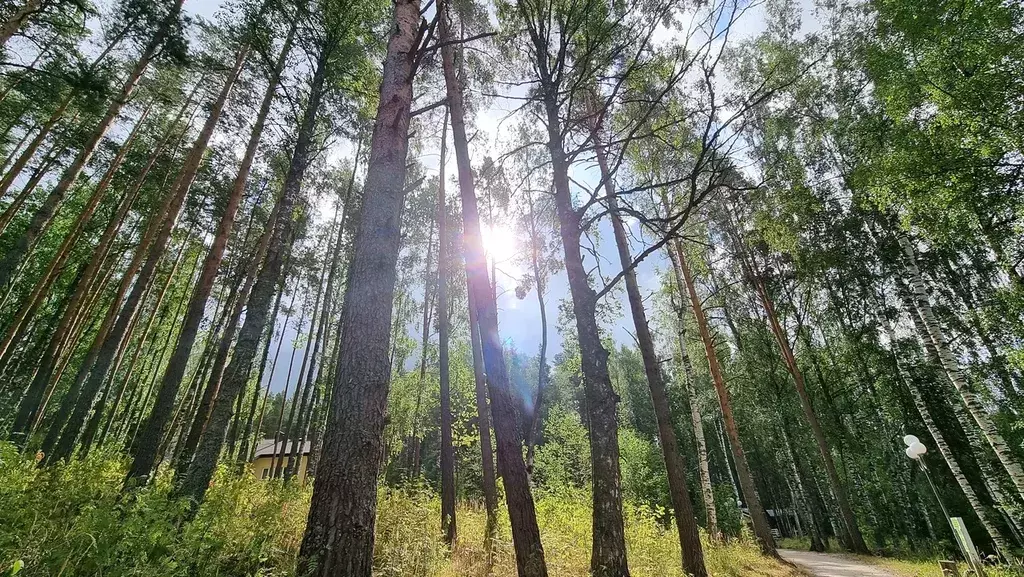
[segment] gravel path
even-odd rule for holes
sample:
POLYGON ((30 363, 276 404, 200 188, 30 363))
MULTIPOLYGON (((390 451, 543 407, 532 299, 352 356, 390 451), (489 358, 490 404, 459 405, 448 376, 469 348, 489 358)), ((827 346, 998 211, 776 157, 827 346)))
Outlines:
POLYGON ((794 564, 816 577, 895 577, 895 575, 880 568, 858 562, 842 556, 811 552, 779 549, 779 554, 786 560, 794 564))

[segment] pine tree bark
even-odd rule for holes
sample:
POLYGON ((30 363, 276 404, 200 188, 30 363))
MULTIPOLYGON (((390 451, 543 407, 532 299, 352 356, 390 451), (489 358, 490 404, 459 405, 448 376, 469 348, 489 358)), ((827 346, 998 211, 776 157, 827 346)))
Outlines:
POLYGON ((556 94, 549 88, 544 95, 548 137, 547 144, 552 160, 556 212, 559 220, 559 231, 563 247, 565 267, 573 303, 573 311, 578 335, 589 425, 588 429, 591 446, 593 490, 592 500, 593 510, 591 572, 596 577, 627 577, 629 572, 626 554, 616 407, 620 399, 612 387, 607 364, 608 353, 603 345, 596 317, 597 302, 596 293, 590 285, 581 250, 581 216, 573 206, 568 174, 568 163, 563 149, 562 134, 556 94))
POLYGON ((192 351, 221 262, 234 225, 234 219, 243 197, 256 153, 277 89, 278 81, 286 63, 295 34, 298 19, 296 17, 287 35, 273 70, 271 74, 240 165, 238 169, 210 247, 205 258, 196 289, 193 293, 183 322, 180 336, 174 347, 165 373, 159 386, 154 406, 142 429, 133 462, 126 476, 126 482, 148 475, 155 465, 156 454, 162 439, 183 379, 188 359, 192 351))
MULTIPOLYGON (((175 494, 190 498, 195 505, 202 502, 217 465, 236 397, 242 390, 248 378, 260 339, 266 326, 275 289, 284 266, 293 235, 295 207, 300 198, 301 188, 312 153, 316 119, 325 91, 327 65, 332 51, 325 45, 318 55, 306 107, 302 117, 282 193, 272 226, 272 234, 258 274, 247 303, 245 319, 241 327, 231 360, 226 369, 206 426, 184 478, 180 479, 175 494)), ((194 514, 197 507, 192 507, 190 511, 194 514)))
MULTIPOLYGON (((463 220, 463 235, 470 306, 474 308, 471 318, 479 330, 481 352, 497 446, 498 467, 502 474, 519 577, 546 577, 547 571, 527 469, 522 455, 522 441, 516 419, 504 354, 498 334, 496 303, 487 272, 487 263, 482 244, 474 178, 465 125, 465 111, 463 101, 463 88, 457 76, 448 1, 443 0, 438 8, 446 16, 441 20, 440 35, 442 62, 458 171, 463 220)), ((490 464, 489 443, 483 449, 486 470, 490 464)), ((484 408, 484 400, 478 392, 477 399, 478 411, 484 408)), ((481 419, 480 428, 487 428, 487 419, 481 419)))
POLYGON ((383 456, 384 419, 390 378, 389 343, 405 188, 413 78, 415 73, 420 5, 419 0, 394 0, 393 19, 384 65, 378 108, 371 141, 360 226, 354 240, 353 255, 349 265, 347 288, 341 313, 340 350, 324 436, 321 462, 317 468, 306 530, 300 550, 296 575, 312 577, 342 574, 352 577, 368 577, 372 574, 377 479, 383 456))
POLYGON ((755 537, 763 554, 773 557, 777 557, 776 545, 748 465, 732 410, 731 397, 723 376, 709 327, 687 263, 680 242, 674 242, 670 253, 674 261, 674 266, 678 266, 689 296, 692 311, 704 346, 709 368, 719 399, 725 428, 728 438, 741 491, 752 521, 755 537))
POLYGON ((947 377, 959 393, 968 412, 975 421, 1006 471, 1020 496, 1024 498, 1024 470, 988 413, 978 395, 974 393, 962 372, 958 362, 949 347, 942 329, 932 310, 926 286, 917 263, 916 251, 906 234, 898 234, 897 239, 904 256, 903 262, 915 309, 910 311, 911 315, 919 315, 921 323, 917 323, 919 336, 929 347, 933 348, 947 377))
POLYGON ((7 285, 38 236, 42 234, 49 225, 58 207, 78 178, 106 133, 134 92, 150 63, 156 55, 169 33, 173 23, 177 21, 184 0, 175 0, 170 12, 143 50, 120 91, 111 102, 99 124, 95 127, 85 145, 34 214, 26 230, 19 236, 0 262, 0 288, 7 285))
POLYGON ((686 463, 676 437, 665 383, 644 307, 625 228, 619 213, 611 174, 609 170, 599 121, 595 121, 591 133, 601 177, 607 197, 607 203, 620 264, 624 272, 627 297, 654 409, 659 439, 667 472, 670 497, 672 502, 682 555, 683 571, 696 577, 706 577, 708 573, 686 479, 686 463))

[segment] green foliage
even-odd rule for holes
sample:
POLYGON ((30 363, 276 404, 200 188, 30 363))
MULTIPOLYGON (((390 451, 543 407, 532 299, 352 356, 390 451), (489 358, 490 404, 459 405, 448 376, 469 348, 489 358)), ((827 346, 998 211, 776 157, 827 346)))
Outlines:
POLYGON ((0 537, 0 565, 20 558, 25 564, 25 575, 73 574, 78 575, 161 575, 284 574, 296 554, 304 522, 308 492, 260 482, 248 475, 236 478, 221 470, 197 519, 181 526, 185 503, 169 499, 169 480, 165 475, 154 485, 125 496, 119 489, 127 464, 119 455, 105 454, 42 470, 16 453, 10 444, 0 446, 0 522, 6 529, 0 537))
POLYGON ((536 449, 534 479, 538 484, 552 489, 563 488, 582 488, 589 485, 591 470, 589 444, 586 431, 577 413, 570 413, 560 408, 552 408, 544 422, 544 435, 545 443, 536 449))
MULTIPOLYGON (((86 459, 41 470, 6 443, 0 446, 0 522, 6 530, 0 535, 0 564, 9 576, 20 561, 25 567, 19 575, 145 575, 178 576, 233 575, 292 576, 309 502, 310 488, 259 481, 249 474, 238 476, 220 470, 195 520, 182 523, 183 503, 169 500, 166 475, 154 486, 124 495, 118 489, 127 464, 115 453, 95 453, 86 459)), ((463 503, 458 511, 461 540, 450 553, 444 545, 440 528, 440 501, 431 489, 385 489, 379 492, 374 575, 401 577, 450 577, 487 574, 482 541, 485 521, 483 512, 473 503, 463 503)), ((586 492, 565 487, 561 491, 543 493, 536 507, 552 574, 580 577, 587 575, 590 532, 589 499, 586 492)), ((627 503, 627 535, 634 574, 640 577, 680 577, 677 537, 649 506, 627 503)), ((704 542, 716 575, 746 575, 755 568, 763 575, 795 577, 795 573, 774 561, 761 557, 750 543, 734 541, 725 546, 704 542)), ((493 576, 506 577, 516 574, 506 512, 502 511, 493 576)))

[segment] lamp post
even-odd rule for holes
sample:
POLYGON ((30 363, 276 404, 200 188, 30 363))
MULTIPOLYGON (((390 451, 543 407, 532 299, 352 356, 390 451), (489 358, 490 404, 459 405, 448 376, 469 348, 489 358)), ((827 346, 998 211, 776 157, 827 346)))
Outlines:
POLYGON ((915 435, 906 435, 903 439, 906 445, 905 454, 913 460, 917 461, 927 480, 940 507, 947 521, 950 521, 951 516, 944 502, 941 498, 933 481, 930 476, 929 470, 921 457, 927 452, 927 448, 915 435))
POLYGON ((903 439, 906 446, 905 453, 911 459, 917 461, 927 480, 940 507, 952 530, 955 539, 968 564, 973 570, 977 577, 984 577, 985 575, 982 565, 961 518, 951 516, 932 479, 927 466, 921 457, 927 452, 927 448, 915 435, 906 435, 903 439))

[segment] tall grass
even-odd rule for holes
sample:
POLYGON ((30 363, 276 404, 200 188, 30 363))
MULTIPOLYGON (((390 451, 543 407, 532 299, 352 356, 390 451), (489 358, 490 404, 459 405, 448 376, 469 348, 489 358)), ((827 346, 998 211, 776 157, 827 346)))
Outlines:
MULTIPOLYGON (((192 522, 180 523, 184 505, 169 499, 169 477, 160 475, 156 484, 125 497, 119 492, 127 462, 117 454, 97 454, 86 460, 40 470, 8 446, 0 444, 0 574, 18 560, 25 562, 21 576, 252 576, 292 576, 308 508, 310 490, 219 471, 198 516, 192 522)), ((419 577, 514 576, 516 572, 507 516, 502 512, 490 572, 483 544, 485 513, 476 503, 461 503, 457 514, 459 540, 450 552, 441 539, 439 498, 422 486, 399 489, 383 488, 379 491, 375 574, 382 577, 419 577)), ((538 494, 538 513, 550 576, 586 577, 590 546, 590 512, 588 495, 569 492, 538 494)), ((632 573, 637 577, 683 577, 675 529, 658 522, 656 511, 627 505, 627 536, 632 573)), ((797 577, 798 572, 759 555, 754 545, 742 540, 727 544, 706 545, 709 570, 723 577, 797 577)))

